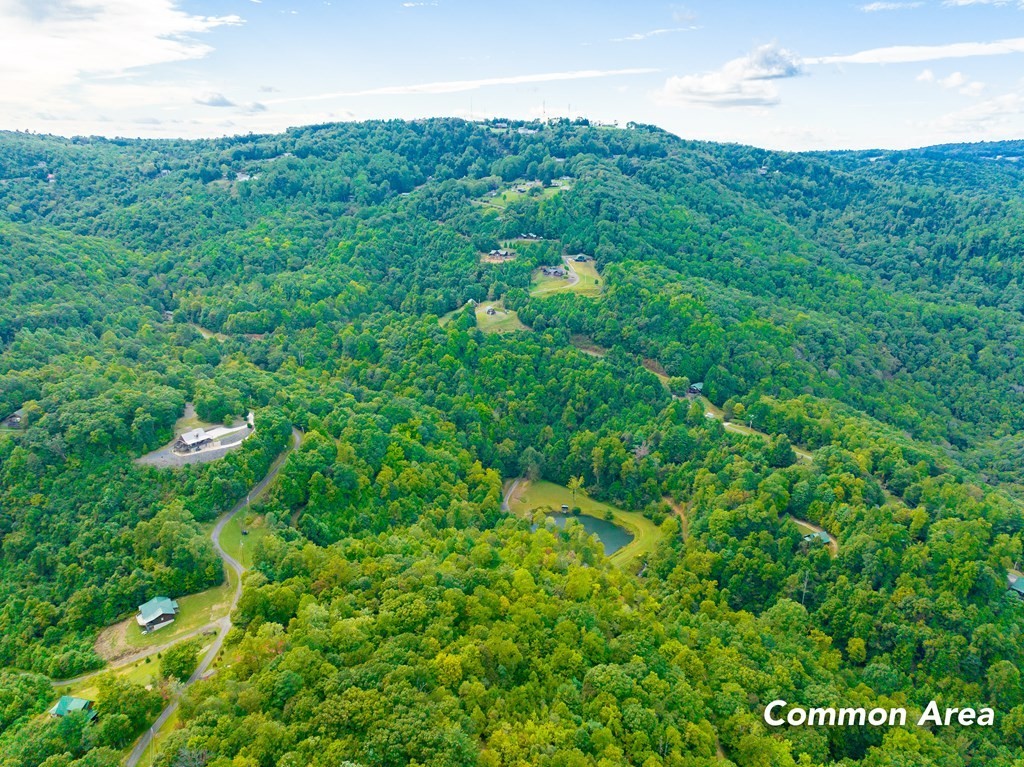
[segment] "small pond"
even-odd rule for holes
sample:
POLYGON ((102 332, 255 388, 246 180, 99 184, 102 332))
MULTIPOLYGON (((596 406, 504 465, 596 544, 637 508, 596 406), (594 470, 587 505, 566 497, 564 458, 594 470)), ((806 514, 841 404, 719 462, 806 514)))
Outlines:
POLYGON ((564 528, 568 519, 573 519, 579 522, 588 533, 596 536, 603 545, 605 555, 609 556, 632 542, 633 536, 628 531, 612 522, 584 514, 577 516, 558 512, 549 514, 548 518, 552 519, 558 527, 564 528))

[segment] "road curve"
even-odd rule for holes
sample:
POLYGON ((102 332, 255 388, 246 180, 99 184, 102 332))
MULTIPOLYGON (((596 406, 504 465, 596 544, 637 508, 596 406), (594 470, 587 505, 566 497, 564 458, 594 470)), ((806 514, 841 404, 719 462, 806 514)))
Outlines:
POLYGON ((228 612, 225 616, 200 630, 207 630, 211 627, 216 627, 218 631, 217 637, 188 680, 174 694, 153 725, 140 737, 125 763, 125 767, 135 767, 152 742, 155 735, 175 712, 185 691, 198 680, 204 677, 223 646, 226 636, 232 625, 231 614, 237 606, 242 594, 242 577, 245 567, 221 547, 220 536, 225 526, 241 511, 262 494, 278 474, 290 452, 301 445, 302 435, 297 429, 292 428, 292 446, 275 459, 265 477, 250 490, 245 499, 240 500, 234 507, 220 516, 211 532, 211 540, 216 551, 224 563, 234 573, 235 589, 228 612))
POLYGON ((511 512, 509 503, 520 483, 524 481, 523 478, 517 478, 512 481, 504 495, 502 501, 502 511, 509 513, 511 512))

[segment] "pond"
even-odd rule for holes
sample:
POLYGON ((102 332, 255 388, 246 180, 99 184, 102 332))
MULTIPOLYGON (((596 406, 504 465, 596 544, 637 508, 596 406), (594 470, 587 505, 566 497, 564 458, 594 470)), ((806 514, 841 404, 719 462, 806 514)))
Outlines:
POLYGON ((579 522, 588 533, 596 536, 603 545, 605 555, 609 556, 629 544, 633 539, 633 535, 623 528, 609 521, 584 514, 577 516, 559 512, 549 514, 548 518, 553 519, 556 525, 561 528, 565 527, 567 519, 573 519, 579 522))

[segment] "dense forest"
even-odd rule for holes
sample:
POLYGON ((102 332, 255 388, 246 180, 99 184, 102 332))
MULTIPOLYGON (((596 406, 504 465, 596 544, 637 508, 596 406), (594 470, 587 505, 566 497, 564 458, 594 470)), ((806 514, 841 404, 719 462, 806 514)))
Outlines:
MULTIPOLYGON (((105 767, 120 764, 126 747, 149 725, 174 684, 152 689, 101 675, 97 719, 45 717, 60 681, 103 667, 95 637, 157 591, 176 598, 220 585, 227 574, 206 530, 282 457, 294 427, 304 435, 259 506, 268 533, 259 539, 217 670, 186 691, 177 723, 153 762, 161 767, 443 766, 961 765, 1020 767, 1024 744, 1024 602, 1006 587, 1024 545, 1024 192, 1023 142, 872 152, 786 154, 739 146, 687 142, 653 128, 428 120, 312 126, 278 134, 190 142, 0 134, 0 420, 17 411, 20 423, 0 430, 0 767, 105 767), (614 567, 577 523, 560 530, 507 512, 502 483, 521 477, 549 480, 648 517, 663 536, 638 566, 614 567), (994 706, 993 727, 767 727, 761 713, 775 698, 821 706, 994 706), (239 449, 214 462, 161 470, 134 460, 168 442, 188 402, 206 422, 227 422, 254 411, 256 431, 239 449), (584 253, 600 275, 601 293, 534 290, 538 269, 584 253), (496 301, 523 323, 516 332, 491 333, 471 306, 496 301), (700 381, 709 406, 748 430, 730 429, 686 391, 700 381), (794 520, 828 530, 836 549, 808 539, 794 520), (516 257, 491 263, 483 256, 501 247, 516 257)), ((195 647, 162 658, 166 678, 189 676, 195 647)))

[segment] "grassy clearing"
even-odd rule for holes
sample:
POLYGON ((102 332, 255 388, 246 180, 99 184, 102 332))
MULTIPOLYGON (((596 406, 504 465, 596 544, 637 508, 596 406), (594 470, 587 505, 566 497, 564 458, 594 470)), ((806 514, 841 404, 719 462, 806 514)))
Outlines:
POLYGON ((830 540, 827 546, 832 557, 838 556, 838 546, 837 542, 833 536, 821 527, 813 524, 808 521, 798 519, 790 515, 790 519, 794 522, 800 532, 805 535, 811 534, 817 532, 824 532, 829 535, 830 540))
POLYGON ((209 330, 193 323, 189 323, 203 338, 216 340, 222 342, 229 340, 229 336, 225 334, 209 330))
POLYGON ((527 198, 542 199, 549 199, 563 190, 572 187, 568 182, 560 182, 556 185, 545 187, 538 181, 519 181, 497 190, 497 194, 490 194, 474 202, 487 206, 504 209, 511 204, 527 198))
POLYGON ((134 649, 140 649, 167 644, 222 617, 227 613, 233 593, 233 586, 230 579, 226 583, 199 593, 178 598, 179 614, 174 622, 163 628, 148 634, 143 634, 133 617, 129 619, 124 638, 127 645, 134 649))
POLYGON ((609 349, 600 346, 595 343, 586 336, 582 335, 573 335, 570 340, 570 343, 579 350, 591 356, 600 358, 608 355, 609 349))
POLYGON ((534 274, 530 291, 531 296, 537 297, 560 291, 566 290, 572 287, 570 278, 566 277, 544 276, 541 270, 537 270, 534 274))
POLYGON ((576 273, 579 277, 579 281, 570 287, 571 290, 585 296, 592 297, 597 297, 603 292, 604 280, 597 271, 593 260, 589 260, 585 262, 578 262, 572 261, 570 256, 569 265, 576 273))
POLYGON ((241 563, 247 569, 252 567, 252 555, 256 542, 266 536, 269 531, 265 525, 263 516, 252 513, 249 509, 244 509, 237 514, 226 524, 221 533, 220 542, 223 549, 231 556, 241 563), (241 534, 243 529, 248 531, 246 535, 241 534))
POLYGON ((621 569, 632 569, 647 557, 664 537, 662 530, 651 521, 638 512, 628 512, 578 493, 575 499, 567 488, 547 481, 523 483, 508 503, 513 513, 523 516, 530 516, 533 510, 543 507, 548 507, 558 510, 563 505, 578 506, 583 514, 603 519, 610 513, 614 522, 633 534, 633 541, 610 556, 608 560, 621 569))
MULTIPOLYGON (((136 662, 107 672, 120 679, 144 686, 155 685, 159 680, 159 673, 160 663, 158 658, 151 656, 148 663, 143 659, 136 662)), ((77 684, 55 689, 55 699, 61 695, 67 694, 95 701, 98 696, 98 682, 101 676, 94 676, 77 684)))
POLYGON ((545 276, 540 269, 534 273, 530 292, 531 296, 538 297, 561 291, 571 291, 587 297, 596 298, 603 292, 604 279, 598 274, 593 261, 577 262, 570 256, 563 259, 565 266, 572 275, 567 278, 545 276))
POLYGON ((476 306, 476 314, 477 325, 481 332, 488 333, 506 333, 525 330, 530 330, 519 319, 515 311, 505 309, 501 302, 485 302, 476 306), (488 314, 486 309, 494 307, 495 314, 488 314))

